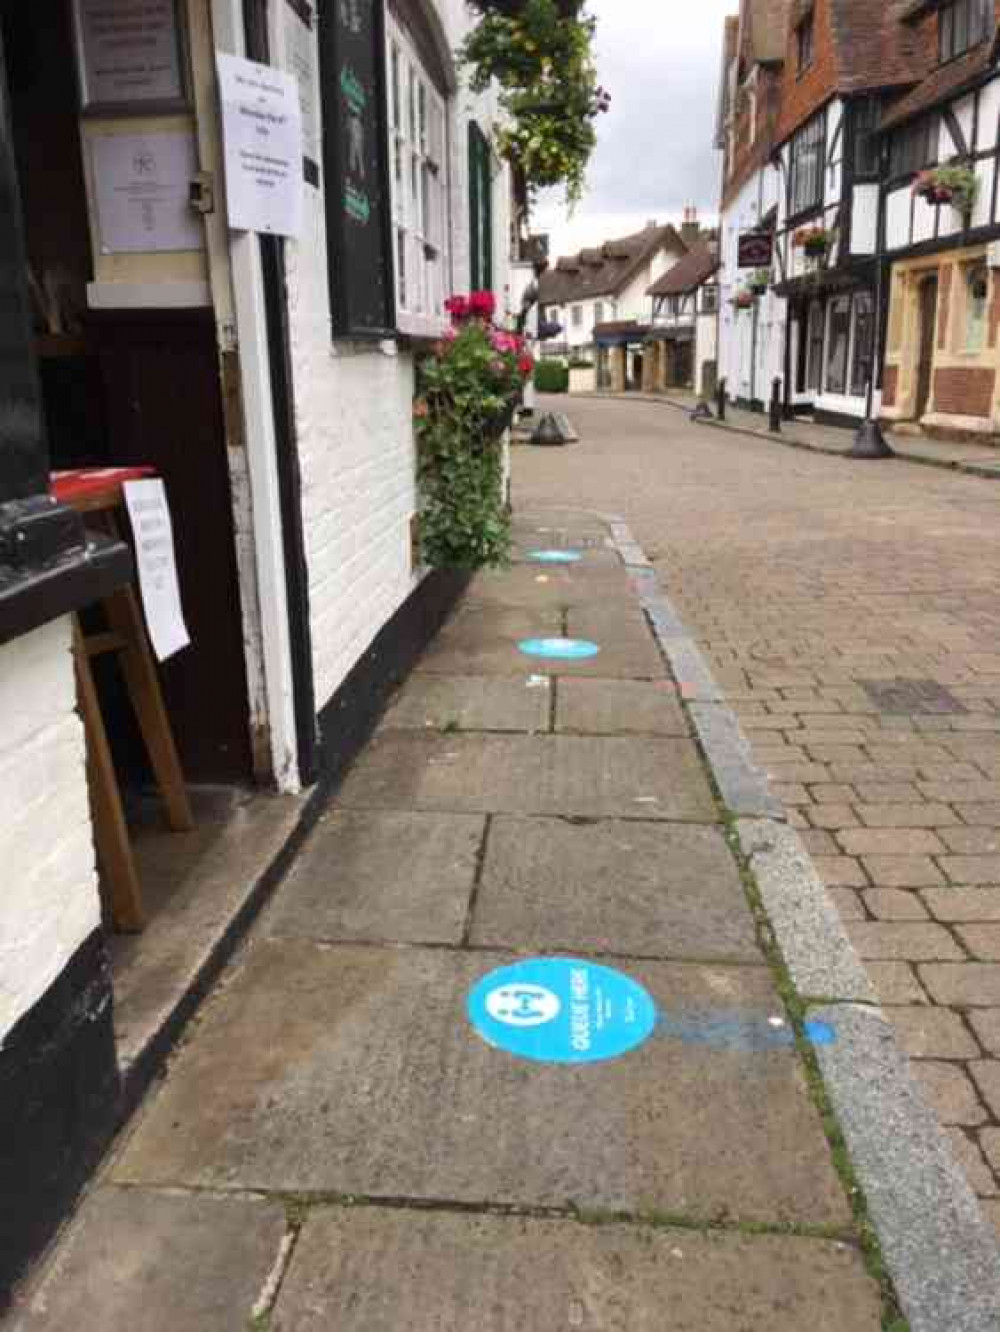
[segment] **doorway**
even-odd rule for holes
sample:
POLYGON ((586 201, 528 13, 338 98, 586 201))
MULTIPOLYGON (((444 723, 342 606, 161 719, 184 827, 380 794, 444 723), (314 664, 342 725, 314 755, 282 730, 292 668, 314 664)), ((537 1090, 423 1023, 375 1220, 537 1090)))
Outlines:
POLYGON ((920 336, 915 407, 915 416, 919 421, 926 414, 931 400, 932 392, 934 357, 936 337, 938 297, 938 280, 936 275, 926 279, 920 286, 919 299, 920 336))

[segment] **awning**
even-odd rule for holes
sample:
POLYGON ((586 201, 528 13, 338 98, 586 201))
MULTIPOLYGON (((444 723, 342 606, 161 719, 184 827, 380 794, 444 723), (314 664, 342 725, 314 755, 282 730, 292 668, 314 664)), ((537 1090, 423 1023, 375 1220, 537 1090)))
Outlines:
POLYGON ((642 343, 648 336, 651 331, 650 326, 641 324, 637 321, 614 321, 595 325, 594 336, 596 345, 600 347, 624 346, 642 343))

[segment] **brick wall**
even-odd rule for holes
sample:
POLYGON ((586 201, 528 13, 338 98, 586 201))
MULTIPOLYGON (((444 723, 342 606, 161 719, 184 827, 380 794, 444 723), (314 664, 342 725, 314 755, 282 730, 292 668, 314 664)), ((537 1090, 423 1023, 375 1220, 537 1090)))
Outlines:
POLYGON ((732 169, 723 184, 722 209, 727 208, 757 171, 764 166, 771 154, 780 101, 780 77, 768 69, 760 68, 758 72, 756 105, 757 109, 755 139, 750 143, 748 102, 738 116, 736 124, 736 147, 732 169))
POLYGON ((991 369, 952 367, 938 369, 934 376, 934 391, 933 408, 936 413, 951 415, 990 418, 995 382, 995 371, 991 369))
POLYGON ((77 713, 69 618, 64 618, 0 648, 0 804, 4 821, 3 890, 0 894, 0 1039, 40 999, 78 948, 99 924, 100 914, 86 777, 83 728, 77 713))
POLYGON ((884 407, 895 407, 897 398, 899 377, 899 367, 894 365, 886 365, 884 369, 883 378, 882 401, 884 407))
POLYGON ((781 142, 809 119, 811 115, 834 94, 837 84, 837 65, 829 0, 817 0, 814 9, 814 57, 812 65, 800 74, 798 68, 797 33, 789 23, 781 93, 781 112, 777 127, 777 141, 781 142))

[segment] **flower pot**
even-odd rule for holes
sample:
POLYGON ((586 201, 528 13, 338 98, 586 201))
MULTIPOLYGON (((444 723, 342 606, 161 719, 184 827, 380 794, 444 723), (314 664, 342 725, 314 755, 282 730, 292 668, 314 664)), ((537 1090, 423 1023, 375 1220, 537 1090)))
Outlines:
POLYGON ((807 241, 804 246, 805 254, 812 259, 817 259, 825 256, 829 248, 829 243, 825 240, 807 241))

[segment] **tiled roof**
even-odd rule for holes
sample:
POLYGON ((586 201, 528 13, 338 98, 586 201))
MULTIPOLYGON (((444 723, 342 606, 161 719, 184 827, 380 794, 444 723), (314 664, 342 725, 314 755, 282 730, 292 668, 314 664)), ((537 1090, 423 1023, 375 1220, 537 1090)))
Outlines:
POLYGON ((958 94, 968 85, 972 85, 991 68, 996 57, 997 36, 991 41, 984 41, 960 58, 935 68, 928 76, 899 101, 883 119, 883 128, 890 128, 910 119, 958 94))
POLYGON ((687 247, 672 225, 646 227, 642 232, 608 242, 598 248, 586 249, 575 255, 558 259, 555 266, 542 275, 539 284, 539 300, 541 305, 563 305, 573 301, 617 295, 660 248, 672 243, 683 251, 687 247))
POLYGON ((717 256, 706 247, 695 247, 651 286, 646 294, 656 297, 688 294, 700 286, 717 271, 720 265, 717 256))
POLYGON ((913 7, 911 0, 833 0, 828 0, 836 49, 837 69, 837 91, 849 92, 914 85, 930 71, 934 54, 928 49, 926 29, 904 21, 905 13, 913 7))

